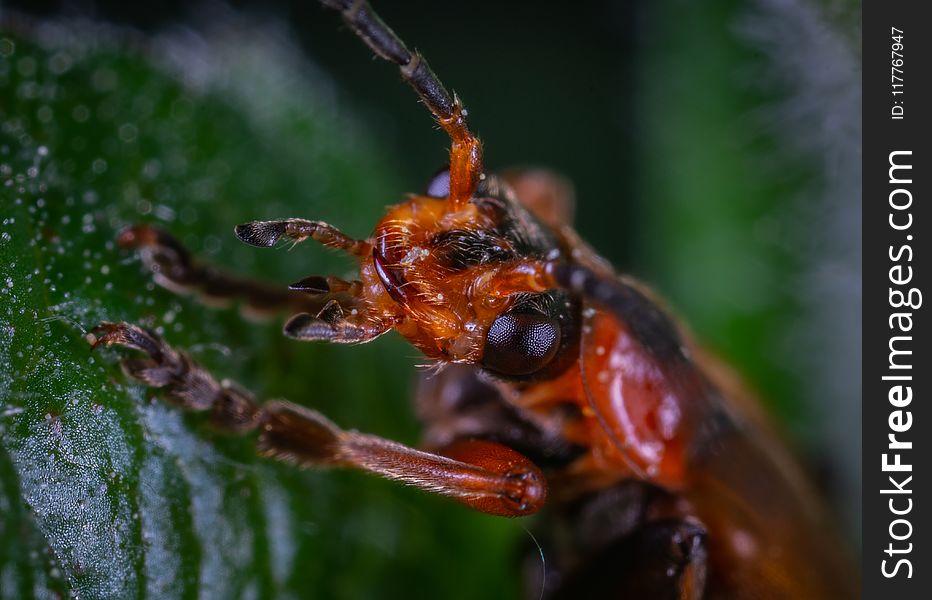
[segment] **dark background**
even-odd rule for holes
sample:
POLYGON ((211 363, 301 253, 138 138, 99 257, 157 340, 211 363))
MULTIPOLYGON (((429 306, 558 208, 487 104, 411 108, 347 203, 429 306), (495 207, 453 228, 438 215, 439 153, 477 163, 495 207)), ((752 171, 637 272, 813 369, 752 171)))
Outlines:
MULTIPOLYGON (((420 50, 449 89, 460 94, 472 116, 471 123, 485 141, 487 166, 492 169, 523 164, 549 166, 573 178, 581 198, 599 198, 598 203, 581 202, 580 214, 593 239, 609 258, 619 261, 633 252, 637 202, 632 202, 635 186, 635 121, 631 89, 638 43, 636 26, 642 10, 637 2, 588 2, 575 6, 526 1, 450 3, 417 1, 375 3, 380 15, 412 49, 420 50)), ((229 7, 249 12, 259 22, 272 18, 286 20, 307 54, 345 88, 368 125, 398 153, 397 162, 409 190, 419 190, 437 167, 445 163, 445 139, 433 129, 429 116, 413 100, 412 91, 402 84, 396 70, 373 59, 371 52, 355 40, 336 14, 322 8, 316 1, 274 1, 269 2, 193 3, 57 2, 13 2, 8 4, 33 14, 90 16, 154 32, 181 25, 204 27, 229 7)))

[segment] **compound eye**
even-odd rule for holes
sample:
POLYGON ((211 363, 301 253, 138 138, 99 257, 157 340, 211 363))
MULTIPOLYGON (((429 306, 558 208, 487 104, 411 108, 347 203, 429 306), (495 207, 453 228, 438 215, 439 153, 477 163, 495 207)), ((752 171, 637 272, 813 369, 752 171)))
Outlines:
POLYGON ((426 195, 435 198, 447 198, 449 194, 450 180, 450 173, 448 168, 443 168, 432 177, 427 186, 426 195))
POLYGON ((499 374, 519 376, 532 374, 544 368, 554 357, 560 345, 561 333, 559 323, 549 317, 540 314, 506 313, 496 318, 488 332, 486 338, 482 363, 483 367, 499 374))

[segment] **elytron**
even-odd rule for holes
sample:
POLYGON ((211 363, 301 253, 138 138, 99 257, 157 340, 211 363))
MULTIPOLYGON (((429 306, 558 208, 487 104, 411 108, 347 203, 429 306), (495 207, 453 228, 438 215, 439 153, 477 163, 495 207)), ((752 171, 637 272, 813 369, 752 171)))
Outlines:
POLYGON ((359 263, 357 280, 311 275, 285 289, 231 275, 200 263, 166 231, 141 223, 120 233, 120 245, 137 250, 159 284, 172 289, 241 301, 251 309, 290 314, 283 333, 297 340, 355 344, 367 342, 394 330, 439 366, 420 386, 417 404, 425 426, 422 450, 339 427, 317 411, 284 401, 259 402, 246 391, 220 380, 155 334, 129 323, 100 323, 89 336, 94 346, 116 345, 142 352, 121 362, 127 376, 163 391, 164 398, 185 409, 208 412, 216 425, 233 433, 257 432, 259 453, 301 466, 354 468, 452 498, 477 511, 516 518, 545 510, 534 526, 549 558, 547 581, 527 581, 529 595, 542 588, 548 598, 854 598, 856 583, 827 511, 791 454, 729 372, 701 350, 642 285, 617 273, 572 230, 572 189, 562 178, 541 170, 517 170, 496 175, 483 171, 482 145, 469 128, 462 102, 447 92, 421 55, 411 52, 362 0, 323 0, 381 58, 395 64, 450 139, 449 167, 434 177, 425 191, 389 208, 367 239, 354 240, 329 224, 299 218, 247 223, 234 230, 239 240, 260 248, 312 240, 351 255, 359 263))

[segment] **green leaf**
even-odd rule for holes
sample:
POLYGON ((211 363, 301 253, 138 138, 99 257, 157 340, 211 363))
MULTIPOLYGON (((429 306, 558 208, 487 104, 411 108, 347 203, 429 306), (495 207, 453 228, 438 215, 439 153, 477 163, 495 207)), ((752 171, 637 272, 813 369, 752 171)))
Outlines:
POLYGON ((102 320, 127 320, 154 328, 221 377, 232 377, 261 397, 284 397, 322 410, 340 424, 416 444, 417 430, 409 405, 416 353, 391 335, 365 347, 345 348, 302 344, 281 338, 279 321, 255 326, 231 311, 214 311, 155 286, 137 259, 116 249, 113 236, 125 225, 139 221, 161 223, 198 254, 228 268, 287 284, 309 274, 346 274, 352 265, 309 245, 288 252, 245 247, 230 235, 235 224, 264 217, 303 216, 328 220, 356 236, 366 236, 385 206, 404 197, 392 174, 391 151, 372 140, 324 75, 302 62, 277 29, 231 21, 203 39, 180 33, 151 39, 93 23, 6 25, 0 35, 0 598, 75 596, 94 598, 372 597, 483 598, 516 596, 515 545, 525 536, 519 523, 473 514, 452 503, 351 473, 299 471, 254 457, 253 441, 214 433, 198 415, 182 415, 124 377, 116 366, 118 352, 90 353, 83 332, 102 320))

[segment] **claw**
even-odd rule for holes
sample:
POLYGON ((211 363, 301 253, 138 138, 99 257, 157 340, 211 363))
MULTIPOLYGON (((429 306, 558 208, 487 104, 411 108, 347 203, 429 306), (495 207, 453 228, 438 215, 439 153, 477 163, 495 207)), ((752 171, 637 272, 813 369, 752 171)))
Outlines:
POLYGON ((101 346, 119 345, 144 352, 154 359, 160 359, 163 355, 160 340, 156 335, 137 326, 123 322, 119 323, 102 322, 87 333, 85 337, 91 345, 91 351, 101 346))
POLYGON ((112 338, 116 333, 121 325, 109 322, 102 322, 88 331, 85 337, 91 347, 92 351, 101 345, 109 345, 113 342, 112 338))

